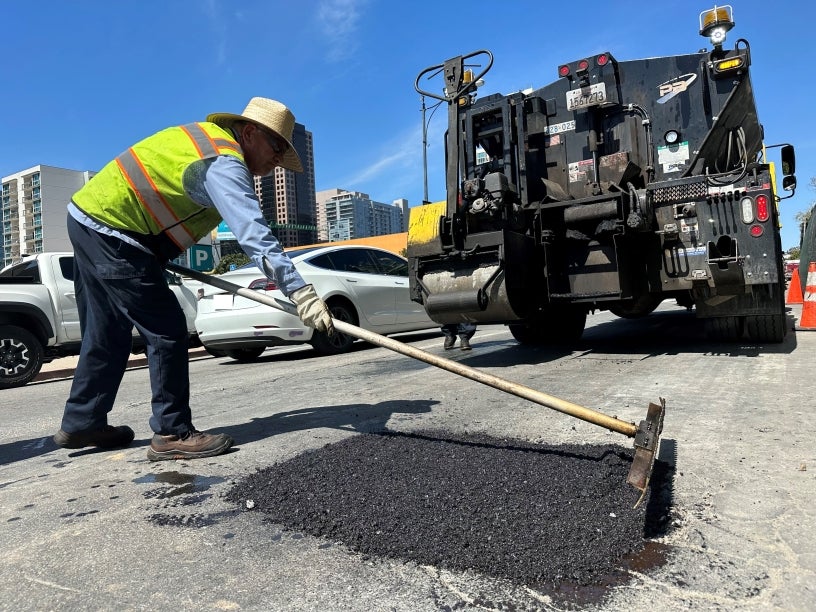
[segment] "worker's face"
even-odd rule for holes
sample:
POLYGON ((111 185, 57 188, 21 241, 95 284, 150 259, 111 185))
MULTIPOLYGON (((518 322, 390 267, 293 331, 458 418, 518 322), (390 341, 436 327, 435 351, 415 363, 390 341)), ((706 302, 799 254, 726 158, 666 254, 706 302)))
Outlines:
POLYGON ((251 123, 243 125, 242 135, 243 139, 242 146, 247 166, 254 175, 265 176, 269 174, 281 163, 288 148, 288 143, 282 138, 273 132, 251 123))

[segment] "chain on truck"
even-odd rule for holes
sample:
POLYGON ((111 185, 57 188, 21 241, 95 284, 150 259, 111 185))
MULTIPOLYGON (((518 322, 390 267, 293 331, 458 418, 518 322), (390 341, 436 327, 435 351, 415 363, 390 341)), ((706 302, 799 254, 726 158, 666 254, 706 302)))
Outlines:
POLYGON ((476 89, 494 61, 490 51, 480 50, 422 70, 414 85, 419 93, 447 103, 446 165, 447 201, 412 208, 407 251, 411 266, 411 294, 436 322, 505 322, 520 343, 574 340, 582 334, 588 312, 604 308, 626 319, 648 315, 666 298, 696 311, 713 338, 735 341, 746 332, 756 342, 781 342, 785 336, 784 273, 774 166, 766 151, 778 146, 784 190, 794 192, 795 151, 790 144, 764 145, 750 77, 751 54, 748 40, 738 39, 733 49, 725 49, 726 34, 735 25, 731 6, 701 12, 699 33, 712 41, 712 51, 620 62, 608 51, 557 66, 557 80, 537 90, 476 98, 476 89), (424 81, 440 78, 445 82, 433 94, 424 81))

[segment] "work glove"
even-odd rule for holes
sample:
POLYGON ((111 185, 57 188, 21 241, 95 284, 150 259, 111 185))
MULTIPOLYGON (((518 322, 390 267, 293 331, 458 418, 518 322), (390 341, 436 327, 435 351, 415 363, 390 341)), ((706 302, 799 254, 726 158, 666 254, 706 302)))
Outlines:
POLYGON ((325 302, 318 297, 314 289, 313 285, 309 284, 291 293, 289 297, 296 306, 298 315, 304 324, 317 330, 332 335, 334 334, 334 328, 331 315, 325 302))

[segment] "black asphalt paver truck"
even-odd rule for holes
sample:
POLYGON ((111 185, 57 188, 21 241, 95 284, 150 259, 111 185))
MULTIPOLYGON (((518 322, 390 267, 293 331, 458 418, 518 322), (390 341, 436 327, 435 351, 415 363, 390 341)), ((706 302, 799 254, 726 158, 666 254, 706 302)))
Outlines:
POLYGON ((422 70, 414 85, 420 94, 447 104, 446 163, 447 200, 416 207, 411 211, 408 241, 411 294, 438 324, 458 322, 506 323, 519 343, 528 344, 575 340, 582 334, 588 312, 607 309, 623 318, 647 316, 663 301, 671 298, 703 319, 709 336, 722 340, 737 340, 745 333, 755 342, 782 342, 786 332, 783 264, 775 168, 767 150, 779 153, 783 190, 795 190, 793 146, 764 144, 750 77, 751 56, 749 42, 741 38, 728 50, 724 41, 734 22, 730 5, 701 13, 699 33, 710 39, 713 50, 622 62, 607 51, 556 66, 557 80, 536 90, 476 97, 476 90, 494 59, 485 49, 422 70), (442 87, 431 88, 425 81, 442 78, 442 87))

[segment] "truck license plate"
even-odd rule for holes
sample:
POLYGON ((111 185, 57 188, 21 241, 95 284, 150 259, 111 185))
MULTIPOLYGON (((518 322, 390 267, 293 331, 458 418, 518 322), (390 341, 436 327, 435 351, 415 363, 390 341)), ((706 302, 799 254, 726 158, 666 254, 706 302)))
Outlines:
POLYGON ((604 82, 592 84, 590 87, 576 89, 566 92, 566 101, 568 110, 574 110, 602 104, 606 101, 606 90, 604 82))

